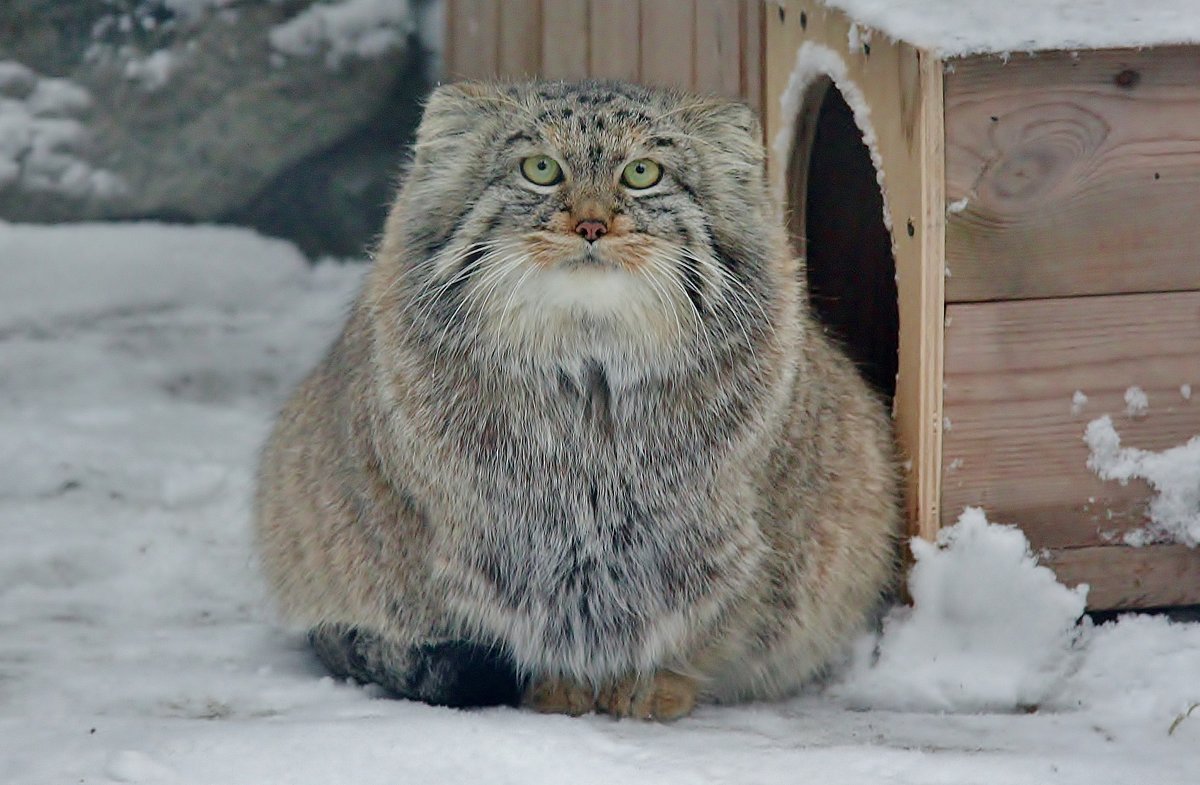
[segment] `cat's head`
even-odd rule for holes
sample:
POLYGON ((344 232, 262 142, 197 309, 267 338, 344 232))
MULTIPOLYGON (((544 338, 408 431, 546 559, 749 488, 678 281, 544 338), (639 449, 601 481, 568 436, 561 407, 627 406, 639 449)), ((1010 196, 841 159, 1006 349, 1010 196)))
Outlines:
POLYGON ((768 198, 759 125, 747 106, 730 101, 616 83, 585 82, 499 85, 468 83, 438 87, 428 102, 405 185, 392 216, 383 254, 397 257, 409 298, 400 304, 417 329, 438 340, 501 347, 540 358, 616 354, 715 360, 770 330, 779 288, 795 277, 778 269, 779 222, 768 198))

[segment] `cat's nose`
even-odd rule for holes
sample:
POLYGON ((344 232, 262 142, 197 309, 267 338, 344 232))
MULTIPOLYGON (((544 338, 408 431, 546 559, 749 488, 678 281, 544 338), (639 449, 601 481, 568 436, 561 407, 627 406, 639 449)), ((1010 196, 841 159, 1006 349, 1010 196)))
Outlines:
POLYGON ((603 221, 599 220, 588 219, 579 221, 575 226, 574 231, 590 242, 594 242, 604 235, 608 232, 607 224, 603 221))

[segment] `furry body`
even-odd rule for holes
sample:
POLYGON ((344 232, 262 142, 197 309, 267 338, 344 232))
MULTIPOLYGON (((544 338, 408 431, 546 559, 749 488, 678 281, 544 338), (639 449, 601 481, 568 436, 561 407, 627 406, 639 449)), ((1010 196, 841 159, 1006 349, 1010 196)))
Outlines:
POLYGON ((341 337, 287 405, 264 452, 256 507, 264 569, 286 616, 310 628, 318 651, 333 670, 430 702, 463 703, 460 687, 414 686, 408 676, 442 646, 468 645, 494 659, 479 678, 511 679, 529 695, 570 694, 572 707, 652 714, 654 684, 688 685, 702 699, 733 700, 784 695, 812 676, 865 624, 891 577, 898 512, 890 439, 881 406, 807 313, 798 266, 768 195, 756 123, 742 105, 613 83, 444 86, 430 99, 410 170, 388 222, 373 270, 341 337), (623 188, 613 172, 640 155, 663 161, 664 181, 643 192, 623 188), (546 150, 563 163, 564 179, 555 187, 532 186, 515 170, 520 161, 546 150), (604 220, 609 233, 593 244, 570 230, 575 220, 604 220))

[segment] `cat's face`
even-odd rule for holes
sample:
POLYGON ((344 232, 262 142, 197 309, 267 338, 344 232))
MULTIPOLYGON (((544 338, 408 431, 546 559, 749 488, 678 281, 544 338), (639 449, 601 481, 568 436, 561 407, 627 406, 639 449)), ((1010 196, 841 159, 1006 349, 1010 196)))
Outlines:
POLYGON ((683 348, 702 337, 709 345, 734 339, 733 328, 744 336, 763 311, 767 208, 757 124, 746 106, 615 83, 537 83, 522 85, 451 85, 434 92, 422 124, 404 198, 406 241, 413 253, 414 304, 422 317, 457 321, 447 325, 458 334, 469 328, 544 349, 588 350, 588 342, 683 348))

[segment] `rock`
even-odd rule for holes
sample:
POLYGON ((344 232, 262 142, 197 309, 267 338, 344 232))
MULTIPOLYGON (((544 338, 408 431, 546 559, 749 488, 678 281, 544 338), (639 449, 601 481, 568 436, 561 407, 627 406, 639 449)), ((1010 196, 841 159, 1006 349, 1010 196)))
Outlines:
POLYGON ((226 0, 133 0, 99 3, 76 0, 9 0, 0 25, 0 219, 49 222, 90 219, 140 219, 238 223, 294 240, 310 255, 359 255, 377 232, 426 90, 429 54, 416 37, 424 2, 397 0, 285 0, 267 3, 226 0))

